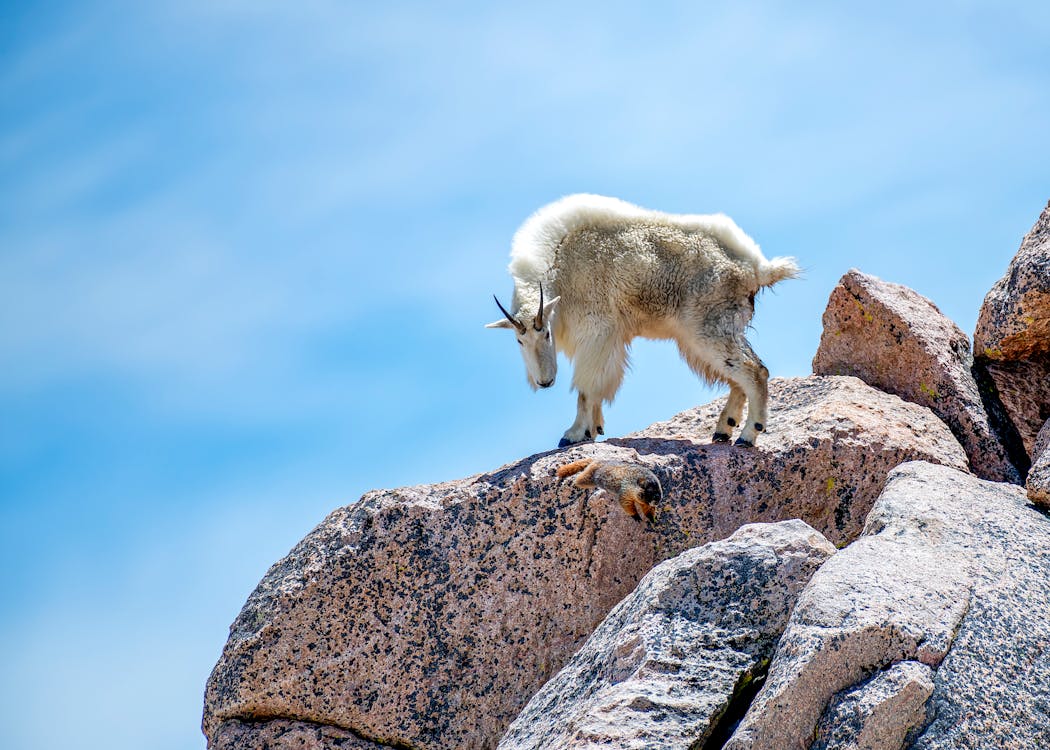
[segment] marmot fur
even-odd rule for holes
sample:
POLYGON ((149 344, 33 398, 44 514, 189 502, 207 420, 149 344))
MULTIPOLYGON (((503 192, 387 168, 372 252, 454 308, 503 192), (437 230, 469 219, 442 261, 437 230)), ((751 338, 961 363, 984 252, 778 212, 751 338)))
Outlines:
POLYGON ((658 479, 652 471, 642 465, 623 462, 610 462, 591 459, 583 459, 563 465, 557 469, 557 478, 563 478, 577 473, 573 485, 583 488, 599 488, 617 497, 622 507, 628 515, 638 520, 645 518, 652 520, 655 516, 655 506, 662 498, 662 489, 658 479))

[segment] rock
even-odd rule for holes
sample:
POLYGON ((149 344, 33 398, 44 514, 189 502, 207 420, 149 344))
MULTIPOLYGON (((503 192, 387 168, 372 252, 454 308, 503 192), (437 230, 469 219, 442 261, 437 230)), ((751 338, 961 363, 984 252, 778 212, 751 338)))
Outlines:
POLYGON ((561 668, 598 624, 653 566, 689 548, 727 537, 745 523, 801 518, 840 546, 856 536, 891 467, 908 460, 925 459, 965 470, 966 456, 945 425, 928 410, 871 388, 855 378, 807 378, 770 381, 770 428, 755 449, 708 443, 722 403, 696 408, 630 437, 536 455, 493 473, 448 483, 367 493, 357 504, 336 510, 267 573, 232 626, 227 645, 207 684, 204 731, 212 739, 221 721, 279 717, 342 727, 376 743, 424 748, 491 748, 536 690, 561 668), (555 479, 557 466, 584 457, 640 463, 656 473, 666 493, 654 523, 637 523, 606 497, 555 479))
POLYGON ((834 698, 818 724, 817 738, 810 750, 882 750, 886 748, 902 748, 908 732, 926 723, 925 705, 934 688, 932 668, 915 661, 902 661, 834 698))
POLYGON ((1050 204, 1048 204, 1033 228, 1026 236, 1003 277, 992 286, 981 308, 974 337, 974 350, 978 364, 986 369, 997 390, 997 395, 1016 429, 1025 451, 1031 457, 1037 432, 1050 416, 1050 204))
POLYGON ((245 748, 265 748, 269 750, 383 750, 384 746, 360 739, 351 732, 334 727, 289 720, 277 719, 264 722, 245 722, 237 720, 224 721, 217 729, 211 745, 216 750, 241 750, 245 748))
POLYGON ((1033 461, 1039 461, 1045 454, 1050 446, 1050 419, 1048 419, 1037 435, 1034 445, 1032 456, 1033 461))
POLYGON ((938 750, 992 745, 999 750, 1018 750, 1050 747, 1050 575, 1050 519, 1026 504, 1023 490, 1002 485, 981 487, 989 494, 960 492, 971 480, 957 477, 953 471, 928 470, 960 483, 949 491, 965 495, 960 500, 981 504, 967 512, 973 516, 974 584, 968 609, 948 654, 937 670, 934 692, 926 705, 930 723, 912 744, 913 750, 938 750))
POLYGON ((973 472, 981 478, 1021 484, 1021 475, 1008 458, 991 425, 971 370, 973 363, 968 336, 927 298, 904 286, 887 282, 853 269, 846 273, 832 292, 823 319, 823 333, 813 364, 814 373, 821 375, 854 375, 875 387, 932 409, 949 427, 965 449, 973 472))
POLYGON ((1026 487, 1029 499, 1039 507, 1050 509, 1050 450, 1046 450, 1050 445, 1050 419, 1043 426, 1038 434, 1033 450, 1033 464, 1028 474, 1026 487))
MULTIPOLYGON (((771 664, 767 680, 726 749, 809 746, 819 719, 832 696, 899 662, 916 661, 936 670, 933 692, 926 705, 925 727, 913 732, 910 747, 921 749, 994 746, 1008 750, 1050 746, 1050 575, 1050 520, 1026 504, 1021 487, 983 481, 949 468, 917 462, 895 468, 870 515, 862 537, 830 559, 813 577, 800 597, 771 664)), ((902 716, 896 731, 905 733, 912 720, 902 716)))
POLYGON ((1024 238, 1006 273, 990 290, 981 309, 975 335, 975 343, 978 354, 995 361, 1028 359, 1034 355, 1050 351, 1050 203, 1047 204, 1034 226, 1024 238))
POLYGON ((764 670, 800 591, 818 567, 836 551, 832 543, 802 521, 794 520, 773 524, 747 524, 727 539, 692 549, 662 563, 645 576, 637 588, 612 610, 570 662, 534 696, 498 745, 503 750, 605 747, 627 748, 690 747, 709 738, 741 687, 764 670))

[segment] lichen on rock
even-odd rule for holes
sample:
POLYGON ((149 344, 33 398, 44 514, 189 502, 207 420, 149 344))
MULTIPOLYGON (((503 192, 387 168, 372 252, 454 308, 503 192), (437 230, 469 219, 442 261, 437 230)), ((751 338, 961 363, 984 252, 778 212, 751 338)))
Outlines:
POLYGON ((587 747, 650 748, 697 746, 711 736, 738 693, 763 672, 798 594, 815 570, 836 551, 833 545, 804 522, 796 520, 772 524, 747 524, 728 538, 686 551, 656 567, 642 579, 637 588, 612 610, 568 664, 533 697, 498 745, 501 750, 550 750, 587 747))
POLYGON ((823 334, 813 362, 814 373, 822 375, 854 375, 870 385, 931 409, 947 424, 966 451, 973 472, 984 479, 1021 483, 1021 474, 1011 462, 987 414, 976 382, 972 374, 973 360, 968 337, 928 299, 906 287, 852 269, 845 274, 833 290, 823 317, 823 334))
POLYGON ((767 680, 726 750, 808 746, 829 701, 838 691, 855 690, 877 672, 905 661, 919 662, 937 671, 922 725, 912 733, 911 747, 925 749, 967 746, 976 738, 996 738, 996 746, 1012 750, 1050 746, 1050 661, 1044 657, 1050 638, 1050 578, 1045 574, 1050 560, 1050 521, 1026 504, 1022 489, 1012 485, 987 482, 946 467, 916 461, 896 468, 870 514, 863 536, 833 557, 816 573, 800 597, 771 664, 767 680))
POLYGON ((996 282, 986 296, 980 312, 974 336, 974 347, 978 366, 984 368, 995 385, 996 396, 1007 412, 1029 458, 1033 454, 1035 438, 1043 424, 1050 416, 1050 202, 1025 238, 1003 277, 996 282))
POLYGON ((925 725, 925 705, 934 688, 933 679, 934 671, 928 666, 916 661, 901 661, 834 697, 825 711, 818 725, 816 738, 810 750, 883 750, 903 747, 908 733, 925 725))
POLYGON ((343 728, 373 742, 417 748, 491 748, 537 689, 560 669, 604 617, 655 565, 690 548, 729 536, 743 524, 802 518, 839 547, 856 537, 891 467, 920 458, 966 470, 966 455, 944 424, 929 411, 845 376, 771 380, 769 430, 755 449, 708 443, 722 403, 699 407, 625 438, 536 455, 489 474, 441 484, 368 493, 359 503, 335 511, 268 572, 239 615, 207 686, 203 729, 211 739, 224 721, 278 717, 343 728), (658 475, 666 496, 654 522, 638 525, 605 497, 558 482, 554 471, 564 462, 583 458, 640 463, 658 475))
POLYGON ((1026 487, 1028 498, 1037 506, 1044 509, 1050 510, 1050 419, 1048 419, 1038 434, 1033 450, 1033 463, 1027 478, 1026 487))

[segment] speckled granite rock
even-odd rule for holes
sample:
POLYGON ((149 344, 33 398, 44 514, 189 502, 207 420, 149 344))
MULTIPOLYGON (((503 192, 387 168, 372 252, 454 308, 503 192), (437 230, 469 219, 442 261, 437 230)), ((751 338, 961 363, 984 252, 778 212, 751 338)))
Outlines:
POLYGON ((1048 420, 1038 434, 1033 451, 1033 463, 1027 478, 1026 488, 1029 499, 1039 507, 1050 509, 1050 449, 1050 420, 1048 420))
POLYGON ((335 727, 304 722, 277 719, 263 722, 247 722, 236 720, 225 721, 217 729, 211 746, 216 750, 246 750, 253 747, 262 750, 384 750, 386 746, 360 739, 351 732, 335 727))
POLYGON ((721 402, 691 410, 634 436, 537 455, 490 474, 442 484, 369 493, 357 504, 336 510, 267 573, 232 626, 229 640, 207 686, 203 729, 211 737, 222 720, 281 717, 339 726, 375 742, 425 748, 491 748, 534 692, 561 668, 609 611, 658 563, 694 546, 727 537, 744 523, 802 518, 838 545, 857 535, 890 467, 919 457, 964 469, 966 456, 945 425, 928 410, 871 388, 855 378, 809 378, 770 381, 770 429, 755 449, 708 444, 721 402), (586 456, 643 463, 659 476, 666 498, 654 524, 635 523, 610 499, 555 481, 556 466, 586 456))
POLYGON ((835 552, 834 545, 805 523, 794 519, 776 524, 747 524, 727 539, 692 549, 662 563, 645 576, 637 588, 612 610, 570 662, 533 697, 498 745, 501 750, 616 747, 620 750, 683 747, 707 740, 743 684, 765 668, 800 590, 820 565, 835 552))
POLYGON ((1050 416, 1050 203, 1032 229, 1024 238, 1006 273, 989 291, 981 308, 974 337, 974 351, 979 365, 984 366, 995 384, 1000 399, 1015 427, 1027 453, 1031 457, 1037 432, 1050 416))
POLYGON ((931 409, 947 424, 967 452, 973 474, 988 480, 1021 483, 1021 475, 1009 459, 991 425, 971 370, 973 363, 968 336, 927 298, 904 286, 887 282, 853 269, 846 273, 832 292, 823 319, 823 334, 813 362, 814 373, 821 375, 854 375, 875 387, 931 409))
POLYGON ((1034 445, 1032 456, 1033 461, 1038 461, 1044 456, 1050 447, 1050 419, 1048 419, 1037 435, 1034 445))
POLYGON ((976 565, 970 605, 947 655, 936 672, 934 692, 927 704, 928 726, 910 746, 914 750, 994 747, 998 750, 1026 750, 1050 747, 1050 542, 1050 519, 1025 503, 1024 490, 1003 485, 985 485, 979 494, 965 489, 972 481, 945 470, 929 469, 929 474, 940 474, 957 483, 951 491, 970 504, 976 565), (982 500, 985 489, 993 495, 982 500))
POLYGON ((765 685, 725 749, 806 747, 831 696, 900 661, 918 661, 936 670, 933 693, 926 704, 926 726, 914 734, 910 747, 925 749, 993 746, 1009 750, 1050 746, 1050 520, 1027 504, 1021 487, 983 481, 949 468, 917 462, 895 468, 870 515, 862 537, 834 556, 816 573, 800 597, 777 650, 765 685))
POLYGON ((932 668, 915 661, 904 661, 895 664, 885 671, 879 671, 872 678, 834 697, 818 724, 817 737, 810 750, 883 750, 902 748, 908 732, 925 724, 925 704, 934 689, 932 668))

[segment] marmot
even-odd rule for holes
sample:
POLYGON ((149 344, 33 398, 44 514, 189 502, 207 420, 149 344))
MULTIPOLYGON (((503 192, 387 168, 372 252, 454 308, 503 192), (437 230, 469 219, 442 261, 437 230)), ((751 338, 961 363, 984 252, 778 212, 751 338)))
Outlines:
POLYGON ((662 489, 658 479, 652 471, 641 465, 622 462, 610 462, 591 459, 582 459, 561 466, 556 470, 557 477, 562 478, 578 473, 573 485, 583 488, 599 488, 616 496, 627 514, 639 521, 644 517, 652 520, 655 516, 655 506, 662 498, 662 489))

